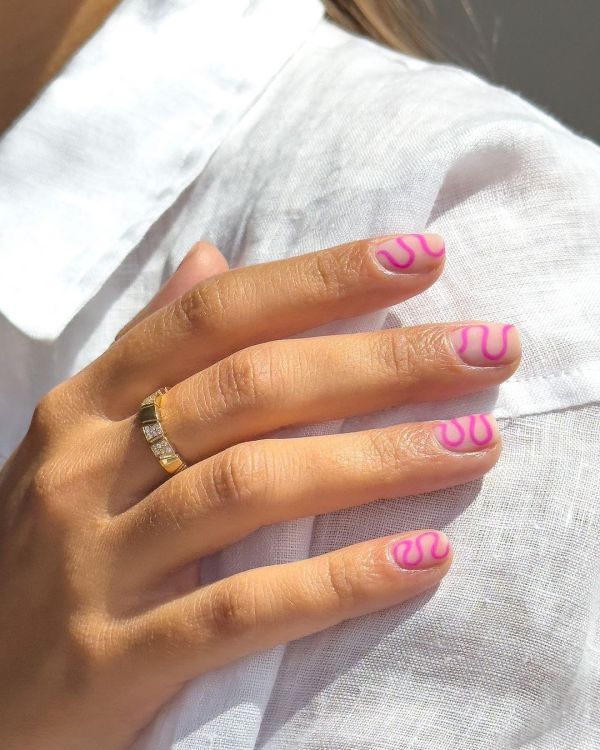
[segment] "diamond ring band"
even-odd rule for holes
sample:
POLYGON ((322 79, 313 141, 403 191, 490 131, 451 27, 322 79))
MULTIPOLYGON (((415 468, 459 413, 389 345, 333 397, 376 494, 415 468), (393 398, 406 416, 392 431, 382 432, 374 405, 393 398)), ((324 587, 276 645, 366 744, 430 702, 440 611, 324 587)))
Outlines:
POLYGON ((139 409, 139 418, 145 438, 149 444, 152 451, 165 471, 171 475, 183 470, 188 466, 179 455, 166 435, 161 421, 160 406, 163 395, 168 391, 168 387, 162 387, 145 398, 142 402, 139 409))

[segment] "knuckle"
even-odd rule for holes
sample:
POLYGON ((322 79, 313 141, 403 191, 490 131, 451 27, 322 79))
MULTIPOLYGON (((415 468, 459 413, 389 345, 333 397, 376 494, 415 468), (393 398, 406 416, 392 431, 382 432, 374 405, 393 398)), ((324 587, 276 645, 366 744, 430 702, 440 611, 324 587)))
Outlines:
POLYGON ((40 435, 47 435, 54 421, 55 410, 53 397, 50 392, 43 397, 37 404, 34 409, 31 420, 30 431, 40 435))
POLYGON ((32 474, 28 490, 28 494, 32 508, 45 511, 54 510, 64 506, 64 501, 69 491, 69 482, 61 463, 53 458, 40 464, 32 474))
POLYGON ((37 446, 45 445, 53 441, 58 437, 69 433, 75 425, 79 425, 83 422, 85 390, 82 386, 85 370, 55 386, 43 396, 34 408, 27 433, 30 438, 36 441, 37 446))
POLYGON ((350 252, 342 253, 322 252, 314 255, 313 268, 313 275, 317 283, 317 296, 334 299, 346 297, 351 288, 356 287, 360 269, 355 262, 354 253, 350 252))
POLYGON ((31 477, 29 487, 29 494, 33 502, 37 504, 46 502, 48 498, 54 494, 56 467, 51 464, 44 463, 37 467, 31 477))
POLYGON ((71 616, 68 626, 68 633, 69 641, 73 648, 87 657, 85 660, 91 663, 100 660, 106 653, 105 626, 100 620, 98 616, 83 612, 76 615, 71 616))
POLYGON ((455 363, 447 345, 444 330, 437 326, 421 326, 410 330, 389 329, 384 335, 374 337, 374 360, 380 362, 382 367, 406 387, 421 381, 429 375, 437 373, 445 369, 456 369, 455 363))
POLYGON ((69 668, 66 673, 73 687, 82 686, 99 678, 101 674, 117 664, 120 660, 120 656, 117 639, 110 623, 97 613, 83 612, 70 616, 67 628, 67 645, 69 657, 69 668))
POLYGON ((62 390, 60 386, 56 386, 42 397, 35 407, 31 419, 29 429, 29 433, 46 440, 50 438, 60 423, 60 416, 62 409, 62 390))
POLYGON ((334 598, 335 607, 342 611, 352 610, 356 604, 366 596, 366 587, 359 570, 357 566, 349 561, 347 555, 337 554, 331 554, 326 557, 323 574, 324 582, 328 594, 334 598))
POLYGON ((81 530, 75 528, 73 524, 77 511, 77 503, 73 487, 64 476, 60 466, 47 463, 35 472, 30 482, 27 493, 28 515, 29 523, 31 527, 40 531, 57 535, 57 538, 74 538, 79 535, 81 530))
POLYGON ((373 431, 369 434, 369 442, 364 454, 370 458, 377 470, 396 477, 399 472, 403 472, 409 465, 416 465, 426 470, 427 466, 431 467, 431 460, 438 460, 438 453, 431 439, 431 432, 418 424, 404 425, 373 431))
MULTIPOLYGON (((79 442, 77 446, 68 441, 61 442, 60 448, 55 446, 44 451, 29 475, 27 487, 27 497, 31 509, 39 518, 49 522, 55 521, 69 524, 73 514, 79 512, 82 499, 88 494, 92 494, 105 483, 106 467, 105 457, 98 451, 92 452, 97 445, 91 437, 84 434, 79 437, 79 442)), ((98 516, 94 521, 101 523, 98 516)))
POLYGON ((216 387, 226 407, 239 409, 244 407, 264 404, 271 398, 273 379, 273 360, 269 346, 258 345, 236 352, 218 363, 215 370, 216 378, 216 387))
POLYGON ((439 453, 431 439, 431 433, 428 429, 424 429, 422 425, 414 424, 416 425, 405 426, 400 430, 397 431, 398 455, 401 462, 403 463, 408 459, 412 459, 423 458, 428 461, 439 453))
POLYGON ((379 467, 393 471, 397 470, 405 451, 406 447, 404 433, 398 430, 392 429, 373 430, 369 435, 368 453, 372 456, 374 463, 379 467))
POLYGON ((368 438, 368 446, 364 454, 371 457, 378 467, 396 472, 406 466, 406 462, 415 458, 436 455, 432 450, 431 437, 430 432, 418 424, 412 425, 403 425, 371 431, 368 438))
POLYGON ((424 365, 422 348, 419 343, 419 336, 413 336, 395 331, 391 331, 387 336, 381 337, 379 355, 388 371, 392 372, 394 377, 400 380, 406 385, 418 380, 424 365))
MULTIPOLYGON (((164 527, 169 524, 179 531, 187 525, 197 523, 199 514, 210 508, 213 503, 212 494, 210 490, 210 482, 206 482, 204 472, 189 471, 182 472, 179 478, 180 482, 172 484, 170 491, 166 491, 162 499, 159 507, 161 518, 154 518, 150 515, 148 520, 152 523, 157 533, 161 534, 164 527), (172 510, 177 507, 176 513, 172 510)), ((164 486, 167 490, 168 481, 164 486)), ((153 512, 148 507, 148 513, 153 512)))
POLYGON ((400 334, 396 330, 391 333, 390 351, 396 363, 399 372, 414 380, 420 379, 430 372, 432 373, 447 369, 458 370, 455 359, 448 347, 446 333, 443 327, 437 326, 420 326, 400 334))
POLYGON ((265 474, 266 466, 264 451, 254 443, 244 443, 228 448, 212 461, 210 480, 212 491, 208 493, 213 504, 222 507, 246 508, 251 505, 257 491, 257 486, 261 484, 265 474))
POLYGON ((210 597, 208 608, 208 625, 217 638, 234 639, 238 637, 247 637, 256 629, 257 617, 256 594, 250 586, 243 587, 223 584, 217 587, 210 597))
POLYGON ((48 441, 40 441, 37 461, 28 475, 27 493, 33 508, 57 511, 69 511, 70 507, 76 511, 82 498, 94 494, 105 486, 107 457, 111 448, 108 440, 106 446, 98 437, 98 426, 94 423, 81 425, 78 432, 55 439, 55 435, 48 441))
POLYGON ((86 612, 76 612, 65 618, 59 633, 53 635, 52 674, 64 702, 92 700, 102 685, 113 684, 117 673, 123 669, 123 649, 116 646, 120 641, 115 636, 112 626, 100 616, 86 612))
POLYGON ((186 327, 194 334, 206 334, 212 331, 223 330, 227 310, 223 293, 221 280, 214 278, 199 284, 180 297, 176 303, 176 313, 186 327))

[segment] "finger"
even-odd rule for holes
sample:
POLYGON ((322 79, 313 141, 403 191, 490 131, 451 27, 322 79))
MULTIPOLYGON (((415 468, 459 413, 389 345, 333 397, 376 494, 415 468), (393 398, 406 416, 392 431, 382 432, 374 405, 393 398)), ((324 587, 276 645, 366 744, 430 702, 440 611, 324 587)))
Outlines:
POLYGON ((437 585, 449 569, 452 554, 448 538, 439 531, 423 530, 361 543, 302 561, 259 568, 237 574, 161 606, 128 625, 130 644, 141 664, 145 664, 149 679, 186 680, 248 654, 322 630, 344 620, 399 604, 437 585))
MULTIPOLYGON (((519 334, 512 325, 488 324, 482 326, 489 334, 485 351, 503 356, 485 360, 479 334, 480 324, 451 326, 430 325, 357 334, 271 342, 240 351, 173 387, 163 398, 162 414, 165 430, 184 458, 192 463, 236 443, 255 438, 285 426, 319 422, 372 412, 409 403, 449 399, 496 385, 508 378, 518 366, 520 351, 519 334), (459 354, 463 337, 467 334, 468 348, 459 354)), ((140 448, 148 448, 140 438, 140 448)), ((133 422, 128 429, 135 432, 133 422)))
POLYGON ((228 265, 227 261, 217 248, 205 242, 198 242, 188 252, 176 270, 143 309, 126 325, 116 335, 115 340, 119 338, 141 321, 157 310, 171 302, 202 281, 228 270, 228 265))
POLYGON ((445 422, 416 423, 340 435, 290 439, 269 439, 238 445, 191 467, 160 487, 117 519, 115 525, 123 552, 124 585, 133 589, 151 586, 177 568, 224 547, 262 526, 305 516, 330 512, 380 499, 401 497, 428 492, 470 481, 481 476, 493 466, 499 457, 501 445, 497 424, 492 416, 483 414, 445 422))
MULTIPOLYGON (((270 342, 242 350, 176 385, 164 395, 161 407, 161 421, 167 437, 188 465, 237 443, 258 437, 284 426, 319 422, 372 412, 403 404, 453 398, 496 385, 509 377, 518 366, 520 347, 518 332, 510 324, 473 324, 431 325, 366 333, 270 342), (487 334, 483 347, 482 328, 487 334)), ((164 480, 164 471, 150 450, 135 415, 113 426, 121 446, 114 455, 126 455, 140 470, 125 477, 121 486, 125 496, 142 496, 164 480)))
POLYGON ((114 419, 132 414, 145 396, 164 385, 172 385, 233 352, 252 344, 291 335, 332 320, 351 317, 401 301, 422 291, 434 282, 441 272, 444 251, 442 239, 436 235, 406 235, 403 242, 406 247, 414 247, 412 264, 392 270, 386 256, 380 255, 381 247, 392 248, 393 239, 360 241, 301 256, 231 271, 204 281, 130 330, 84 372, 90 399, 101 412, 114 419))

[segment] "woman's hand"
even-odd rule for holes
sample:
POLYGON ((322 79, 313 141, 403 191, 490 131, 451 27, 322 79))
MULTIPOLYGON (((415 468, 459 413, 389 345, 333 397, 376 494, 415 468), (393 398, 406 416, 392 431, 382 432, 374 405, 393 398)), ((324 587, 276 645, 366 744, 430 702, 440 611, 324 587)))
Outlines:
MULTIPOLYGON (((181 273, 99 359, 45 396, 36 408, 28 433, 0 474, 0 744, 3 750, 110 750, 124 748, 188 679, 248 653, 309 634, 349 618, 402 602, 437 584, 450 567, 451 551, 442 532, 423 530, 368 541, 307 560, 249 570, 202 587, 195 562, 264 525, 386 498, 426 492, 475 479, 491 468, 499 456, 500 441, 493 417, 484 414, 446 422, 414 423, 348 434, 290 439, 260 438, 280 426, 335 419, 411 402, 449 398, 498 384, 513 373, 519 360, 519 338, 511 326, 470 322, 301 339, 282 338, 330 321, 362 314, 420 293, 437 279, 443 264, 443 243, 435 234, 357 242, 282 261, 219 273, 182 292, 181 273), (165 433, 190 467, 168 478, 146 443, 136 414, 143 398, 162 386, 172 386, 161 404, 165 433)), ((225 270, 218 259, 203 275, 225 270)))

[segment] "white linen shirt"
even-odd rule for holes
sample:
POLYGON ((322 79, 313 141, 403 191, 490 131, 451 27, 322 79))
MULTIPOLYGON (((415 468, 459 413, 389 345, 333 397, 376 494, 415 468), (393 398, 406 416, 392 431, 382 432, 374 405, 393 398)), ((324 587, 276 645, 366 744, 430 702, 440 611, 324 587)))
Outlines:
POLYGON ((600 392, 600 149, 517 96, 452 66, 418 61, 341 30, 326 20, 318 0, 125 0, 0 140, 0 453, 4 459, 23 436, 38 397, 97 357, 172 271, 195 240, 206 239, 220 247, 233 265, 249 264, 397 231, 433 231, 446 238, 447 262, 443 276, 429 291, 401 305, 319 330, 327 332, 355 331, 435 321, 486 319, 517 324, 523 338, 524 362, 511 381, 483 394, 282 432, 283 436, 356 430, 413 419, 446 418, 491 408, 500 420, 505 448, 499 464, 481 481, 415 498, 386 501, 264 528, 202 563, 209 581, 249 567, 304 558, 365 539, 422 527, 444 528, 455 544, 455 564, 438 589, 410 603, 357 619, 245 659, 190 682, 141 735, 135 750, 318 750, 456 750, 463 749, 592 750, 600 747, 600 544, 598 419, 600 392))

